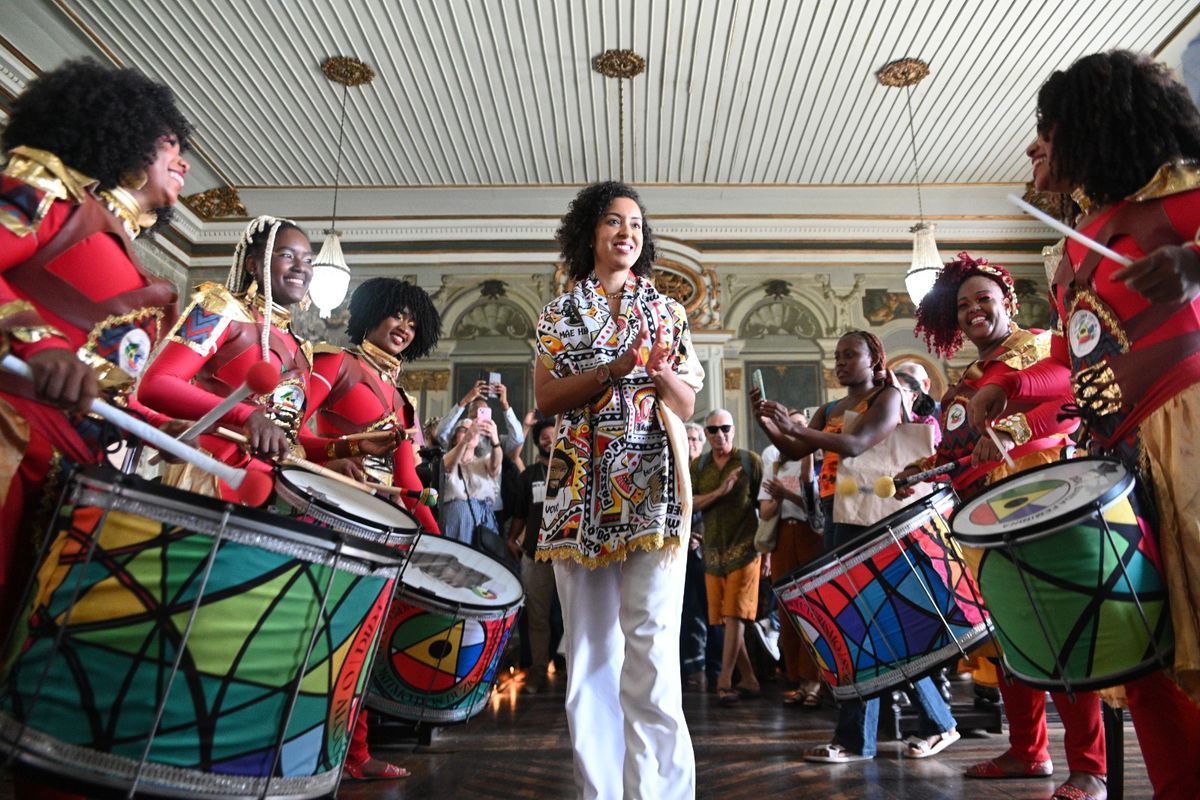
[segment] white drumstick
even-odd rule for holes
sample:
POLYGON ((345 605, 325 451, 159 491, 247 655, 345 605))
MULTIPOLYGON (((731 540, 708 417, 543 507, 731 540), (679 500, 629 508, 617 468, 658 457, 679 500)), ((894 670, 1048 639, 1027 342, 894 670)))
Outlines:
POLYGON ((1007 466, 1011 469, 1015 469, 1015 464, 990 424, 985 426, 985 430, 1001 454, 1007 466))
MULTIPOLYGON (((251 505, 260 505, 269 493, 270 486, 264 494, 259 486, 247 487, 245 492, 241 491, 245 480, 250 473, 230 466, 213 458, 208 454, 181 442, 143 421, 99 399, 94 399, 89 410, 112 424, 140 438, 147 443, 173 455, 221 479, 238 491, 244 502, 251 505), (259 494, 263 496, 256 502, 252 502, 259 494)), ((5 355, 0 362, 0 367, 12 373, 32 380, 32 372, 27 364, 13 355, 5 355)), ((247 483, 257 484, 257 478, 247 483)))
POLYGON ((1036 218, 1065 236, 1074 240, 1097 253, 1106 257, 1124 266, 1131 265, 1132 260, 1114 251, 1045 213, 1013 194, 1008 194, 1007 199, 1028 214, 1036 218))
POLYGON ((223 418, 228 412, 252 394, 264 395, 273 391, 278 384, 280 376, 278 370, 267 362, 257 362, 247 372, 245 382, 177 437, 179 441, 190 442, 223 418))

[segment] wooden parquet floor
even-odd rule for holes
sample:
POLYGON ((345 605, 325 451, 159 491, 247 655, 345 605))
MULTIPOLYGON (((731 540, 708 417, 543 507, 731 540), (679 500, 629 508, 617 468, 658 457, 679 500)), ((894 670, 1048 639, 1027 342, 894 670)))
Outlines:
MULTIPOLYGON (((1008 746, 1006 736, 972 731, 938 757, 920 761, 900 758, 900 742, 881 738, 878 756, 873 761, 833 766, 810 764, 799 758, 803 748, 827 741, 833 728, 835 709, 799 710, 781 705, 780 687, 767 685, 762 697, 730 707, 719 707, 715 694, 685 694, 685 710, 697 756, 698 798, 716 800, 771 800, 779 798, 902 800, 1045 800, 1067 775, 1062 746, 1062 726, 1052 714, 1050 725, 1051 751, 1058 770, 1050 780, 982 781, 965 779, 961 773, 969 765, 1002 752, 1008 746)), ((410 731, 377 724, 372 731, 372 752, 407 767, 413 775, 399 781, 343 783, 338 796, 347 800, 523 800, 569 800, 575 797, 569 739, 563 708, 562 681, 552 682, 549 692, 532 695, 519 693, 520 674, 498 689, 489 707, 467 724, 436 729, 429 744, 420 744, 410 731)), ((1149 800, 1152 795, 1131 726, 1126 720, 1124 740, 1125 776, 1123 797, 1129 800, 1149 800)), ((0 800, 14 797, 6 775, 0 781, 0 800)), ((965 701, 970 688, 956 683, 955 692, 965 701)))
MULTIPOLYGON (((731 707, 719 707, 715 694, 685 694, 685 710, 697 756, 698 798, 716 800, 766 800, 773 798, 908 800, 1045 800, 1067 776, 1060 722, 1051 714, 1050 739, 1057 770, 1050 780, 984 781, 965 779, 961 773, 970 765, 1003 752, 1007 746, 1007 736, 973 731, 938 757, 920 761, 900 758, 900 742, 881 740, 876 760, 832 767, 804 762, 799 756, 803 748, 828 741, 836 717, 833 707, 803 711, 781 705, 780 688, 767 685, 763 696, 731 707)), ((576 797, 561 684, 545 694, 529 695, 517 692, 518 679, 497 692, 490 707, 466 725, 439 729, 429 745, 373 743, 373 752, 402 764, 414 774, 398 782, 343 784, 339 797, 351 799, 386 798, 417 800, 448 798, 567 800, 576 797)), ((1125 800, 1149 800, 1152 796, 1131 725, 1125 721, 1125 800)), ((955 693, 969 693, 969 688, 956 684, 955 693)))

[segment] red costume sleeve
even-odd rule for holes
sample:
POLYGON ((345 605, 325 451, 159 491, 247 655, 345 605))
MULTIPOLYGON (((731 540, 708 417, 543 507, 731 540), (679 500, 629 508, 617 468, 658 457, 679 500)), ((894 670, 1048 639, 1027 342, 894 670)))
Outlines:
POLYGON ((327 447, 335 439, 320 436, 313 432, 312 418, 326 401, 339 372, 346 353, 321 353, 314 355, 306 402, 306 416, 299 433, 299 442, 304 449, 307 458, 322 464, 328 460, 327 447))
MULTIPOLYGON (((393 481, 396 486, 420 492, 423 488, 415 469, 414 448, 411 439, 401 443, 395 454, 395 463, 393 475, 393 481)), ((440 535, 440 530, 431 509, 427 506, 417 504, 415 500, 405 499, 404 504, 417 519, 423 529, 428 532, 440 535)))
POLYGON ((1019 397, 1029 402, 1069 402, 1073 395, 1070 380, 1070 364, 1066 341, 1061 335, 1054 335, 1051 341, 1050 356, 1023 370, 1009 372, 996 378, 983 381, 981 385, 993 384, 999 386, 1009 398, 1019 397))
MULTIPOLYGON (((0 224, 0 309, 21 299, 3 278, 3 273, 9 269, 25 262, 36 253, 40 246, 49 242, 61 227, 68 215, 71 205, 61 201, 53 204, 35 233, 20 236, 0 224)), ((8 342, 12 353, 23 360, 47 349, 75 349, 65 337, 50 336, 37 342, 28 343, 13 339, 8 342)), ((48 324, 37 311, 27 311, 0 315, 0 332, 16 327, 40 327, 48 324)), ((0 203, 7 211, 11 206, 5 196, 0 195, 0 203)))
MULTIPOLYGON (((207 357, 176 341, 169 341, 147 367, 138 387, 137 398, 146 406, 175 419, 196 420, 220 403, 224 398, 192 384, 192 380, 207 361, 207 357)), ((254 405, 243 402, 231 409, 220 421, 241 427, 256 409, 254 405)), ((228 332, 222 332, 222 342, 228 332)))

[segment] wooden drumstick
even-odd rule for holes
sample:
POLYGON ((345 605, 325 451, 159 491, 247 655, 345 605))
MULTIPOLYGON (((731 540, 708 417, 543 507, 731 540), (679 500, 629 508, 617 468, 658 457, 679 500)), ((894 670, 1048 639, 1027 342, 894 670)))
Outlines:
MULTIPOLYGON (((238 491, 239 499, 247 505, 257 506, 265 502, 274 485, 269 476, 235 468, 215 459, 211 455, 178 440, 100 399, 94 399, 89 410, 115 426, 138 437, 149 444, 189 463, 219 478, 238 491)), ((0 363, 3 369, 27 379, 32 379, 32 372, 26 363, 12 355, 5 355, 0 363)))
POLYGON ((181 441, 187 442, 193 440, 223 418, 232 409, 252 394, 264 395, 274 391, 280 381, 280 375, 277 369, 268 362, 258 362, 248 369, 244 383, 177 437, 181 441))
MULTIPOLYGON (((399 487, 386 486, 382 484, 366 484, 298 456, 288 453, 283 457, 283 463, 294 466, 368 493, 383 493, 416 499, 421 505, 434 506, 437 502, 437 491, 430 489, 415 491, 399 487)), ((219 436, 244 445, 250 441, 242 434, 220 426, 216 432, 219 436)))
MULTIPOLYGON (((384 440, 393 436, 397 433, 397 429, 370 431, 344 435, 337 438, 341 441, 363 441, 384 440)), ((406 437, 411 438, 414 434, 416 429, 406 427, 403 431, 406 437)))
POLYGON ((1015 463, 1004 446, 999 439, 992 426, 989 424, 985 426, 985 430, 999 451, 1009 469, 1015 469, 1015 463))

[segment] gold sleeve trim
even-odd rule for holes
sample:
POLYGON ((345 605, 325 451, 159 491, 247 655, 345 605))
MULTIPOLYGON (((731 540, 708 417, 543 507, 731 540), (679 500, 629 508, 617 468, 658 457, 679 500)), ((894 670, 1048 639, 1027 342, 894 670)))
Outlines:
POLYGON ((1024 413, 1016 413, 995 422, 993 426, 996 430, 1007 434, 1017 446, 1024 445, 1032 439, 1032 432, 1024 413))

